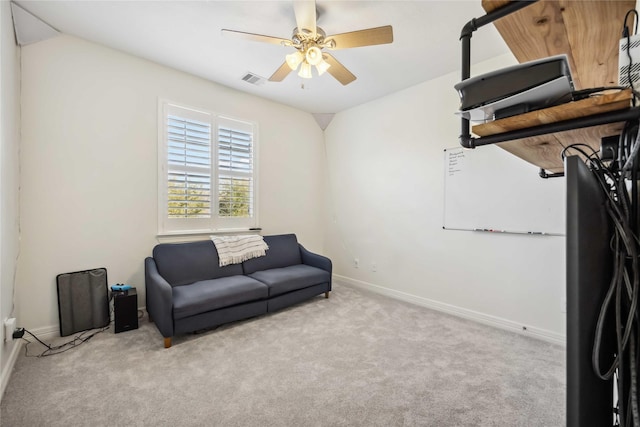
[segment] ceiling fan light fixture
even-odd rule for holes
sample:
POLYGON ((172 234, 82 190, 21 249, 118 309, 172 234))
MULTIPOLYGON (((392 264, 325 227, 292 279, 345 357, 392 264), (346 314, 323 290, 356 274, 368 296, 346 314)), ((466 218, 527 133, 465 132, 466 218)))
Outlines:
POLYGON ((323 59, 316 65, 316 67, 319 76, 323 75, 330 67, 331 65, 323 59))
POLYGON ((305 61, 301 65, 298 75, 303 78, 309 79, 312 78, 312 72, 311 65, 305 61))
POLYGON ((316 0, 294 0, 294 13, 297 26, 289 40, 276 37, 247 32, 223 29, 223 35, 231 35, 248 40, 275 44, 296 49, 293 53, 286 55, 286 60, 273 74, 268 80, 272 82, 281 82, 293 71, 298 70, 298 75, 303 78, 312 79, 312 69, 315 65, 319 76, 327 72, 344 86, 356 80, 356 76, 329 53, 323 53, 323 50, 344 49, 393 43, 393 30, 391 25, 370 28, 327 36, 324 30, 317 26, 318 11, 316 7, 316 0))
POLYGON ((289 66, 292 70, 296 70, 299 64, 304 60, 304 55, 299 51, 294 52, 294 53, 286 55, 286 61, 289 66))
POLYGON ((307 49, 305 57, 306 57, 306 61, 311 65, 317 65, 321 62, 323 61, 321 49, 316 46, 312 46, 307 49))

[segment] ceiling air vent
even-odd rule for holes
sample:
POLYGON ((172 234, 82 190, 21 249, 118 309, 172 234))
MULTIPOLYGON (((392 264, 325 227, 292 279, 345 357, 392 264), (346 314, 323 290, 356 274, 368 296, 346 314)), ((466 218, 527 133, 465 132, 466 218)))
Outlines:
POLYGON ((242 80, 254 85, 262 85, 264 84, 266 80, 265 78, 252 73, 251 72, 247 72, 242 78, 242 80))

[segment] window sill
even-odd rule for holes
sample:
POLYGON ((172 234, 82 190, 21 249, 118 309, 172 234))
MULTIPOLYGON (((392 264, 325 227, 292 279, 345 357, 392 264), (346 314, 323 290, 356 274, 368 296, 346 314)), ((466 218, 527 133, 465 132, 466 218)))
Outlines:
POLYGON ((251 229, 240 228, 236 229, 206 230, 180 231, 181 232, 166 232, 157 234, 156 238, 159 243, 176 243, 209 240, 210 236, 215 235, 225 235, 248 234, 260 234, 262 230, 261 228, 251 229))

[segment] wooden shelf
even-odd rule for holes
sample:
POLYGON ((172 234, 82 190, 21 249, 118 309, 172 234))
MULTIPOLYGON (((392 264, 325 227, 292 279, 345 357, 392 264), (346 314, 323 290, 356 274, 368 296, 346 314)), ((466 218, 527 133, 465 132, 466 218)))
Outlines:
MULTIPOLYGON (((626 11, 635 8, 635 0, 606 1, 542 0, 493 22, 518 61, 523 62, 559 54, 567 54, 576 89, 618 85, 618 47, 626 11)), ((586 143, 598 151, 601 137, 619 134, 624 123, 620 122, 500 143, 500 147, 537 166, 552 172, 564 171, 560 153, 564 147, 573 143, 586 143)), ((481 136, 494 135, 512 130, 533 127, 538 125, 629 108, 631 96, 629 90, 595 97, 472 127, 472 133, 481 136)), ((482 0, 482 6, 488 13, 510 2, 506 0, 482 0)))
MULTIPOLYGON (((613 111, 628 109, 631 105, 632 95, 630 90, 606 94, 560 105, 474 126, 472 132, 481 137, 552 123, 613 111)), ((564 147, 576 142, 584 142, 591 146, 594 150, 599 151, 600 141, 602 137, 619 134, 624 123, 620 122, 610 124, 585 128, 506 142, 497 144, 502 148, 527 161, 550 172, 563 172, 563 166, 561 154, 564 147)))

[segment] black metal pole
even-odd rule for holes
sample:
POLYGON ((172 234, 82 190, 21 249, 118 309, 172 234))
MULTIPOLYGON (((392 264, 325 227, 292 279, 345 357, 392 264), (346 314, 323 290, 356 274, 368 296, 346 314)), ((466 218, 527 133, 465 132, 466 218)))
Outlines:
MULTIPOLYGON (((462 81, 470 77, 470 52, 471 32, 465 34, 463 30, 463 35, 461 36, 462 48, 462 81)), ((472 143, 473 142, 470 135, 470 124, 469 120, 463 117, 461 120, 461 129, 460 142, 463 147, 468 148, 476 148, 472 143)))
POLYGON ((540 168, 539 176, 544 179, 555 178, 559 177, 563 177, 565 176, 564 172, 554 173, 547 173, 546 169, 540 168))
MULTIPOLYGON (((460 39, 462 43, 462 63, 461 67, 462 71, 462 80, 470 78, 470 69, 471 41, 472 33, 479 28, 536 2, 536 0, 530 1, 514 1, 481 17, 473 19, 463 26, 461 33, 460 39)), ((461 118, 461 127, 460 144, 466 148, 475 148, 474 140, 470 135, 470 127, 469 120, 465 118, 461 118)))

